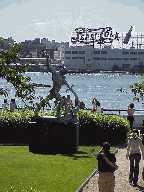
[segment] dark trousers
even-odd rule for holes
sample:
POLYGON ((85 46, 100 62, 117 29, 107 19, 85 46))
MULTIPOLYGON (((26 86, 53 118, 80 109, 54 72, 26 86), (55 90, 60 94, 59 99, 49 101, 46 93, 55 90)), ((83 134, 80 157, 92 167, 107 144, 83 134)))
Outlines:
POLYGON ((130 121, 130 129, 132 130, 133 129, 133 125, 134 117, 132 116, 128 116, 127 119, 128 120, 130 121))
POLYGON ((139 168, 139 163, 141 158, 141 154, 139 153, 135 154, 130 154, 130 179, 129 177, 130 180, 135 182, 136 184, 138 182, 139 168), (134 166, 134 162, 135 160, 135 164, 134 166))

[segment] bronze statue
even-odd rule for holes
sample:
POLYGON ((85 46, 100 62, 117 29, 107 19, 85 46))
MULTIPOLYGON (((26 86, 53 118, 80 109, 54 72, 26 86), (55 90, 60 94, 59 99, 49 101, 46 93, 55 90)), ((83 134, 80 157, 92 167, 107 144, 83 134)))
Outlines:
MULTIPOLYGON (((35 113, 35 116, 38 116, 38 112, 40 111, 41 107, 45 105, 45 100, 47 99, 52 100, 54 98, 58 100, 59 102, 57 106, 57 110, 56 117, 59 118, 61 117, 60 113, 60 109, 61 109, 64 103, 64 100, 59 93, 60 89, 61 89, 62 85, 66 85, 68 88, 68 90, 70 90, 78 100, 79 101, 78 97, 74 91, 73 92, 72 86, 70 87, 67 82, 66 79, 65 75, 68 73, 68 69, 65 67, 58 71, 57 72, 53 66, 49 64, 49 60, 48 62, 49 57, 50 56, 46 55, 46 64, 48 71, 50 71, 52 73, 53 87, 50 91, 50 94, 38 104, 36 109, 34 113, 35 113)), ((77 111, 78 112, 80 104, 80 101, 79 104, 77 108, 73 110, 73 115, 76 115, 77 111)))

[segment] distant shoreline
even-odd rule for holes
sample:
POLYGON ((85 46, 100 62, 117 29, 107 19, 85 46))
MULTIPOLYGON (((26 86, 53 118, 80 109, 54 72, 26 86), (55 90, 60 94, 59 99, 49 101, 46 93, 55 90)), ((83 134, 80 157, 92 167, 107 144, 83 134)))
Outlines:
MULTIPOLYGON (((135 74, 139 74, 143 73, 139 71, 140 72, 136 72, 122 71, 107 71, 95 70, 89 71, 91 70, 69 70, 68 72, 69 74, 73 74, 77 73, 77 74, 81 73, 79 74, 89 73, 87 74, 93 73, 108 74, 114 74, 112 73, 122 74, 131 75, 135 74)), ((37 68, 32 68, 27 72, 48 72, 47 69, 37 68)), ((55 70, 60 70, 58 68, 55 70)))
MULTIPOLYGON (((144 71, 140 70, 136 69, 138 70, 131 69, 131 70, 124 71, 120 71, 104 70, 99 69, 91 70, 82 69, 78 69, 76 70, 69 70, 68 73, 83 73, 81 74, 86 73, 102 73, 100 74, 107 73, 112 73, 127 74, 140 74, 144 73, 144 71)), ((46 65, 44 64, 36 65, 38 64, 32 64, 30 70, 29 68, 28 72, 48 72, 46 65)), ((61 69, 63 67, 58 65, 59 66, 54 65, 56 66, 54 66, 57 71, 61 69)), ((14 68, 16 65, 17 64, 12 64, 11 63, 10 68, 14 68)))

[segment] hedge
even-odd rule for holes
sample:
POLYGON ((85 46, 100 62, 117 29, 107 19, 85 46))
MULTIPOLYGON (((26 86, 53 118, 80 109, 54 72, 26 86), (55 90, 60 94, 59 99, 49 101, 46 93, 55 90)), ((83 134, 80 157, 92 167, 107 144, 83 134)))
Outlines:
POLYGON ((21 111, 15 112, 17 111, 11 112, 7 110, 1 110, 0 113, 0 143, 29 143, 28 139, 28 130, 29 122, 33 116, 34 115, 33 113, 29 111, 25 112, 21 111))
MULTIPOLYGON (((99 114, 95 113, 95 114, 89 112, 85 110, 79 110, 78 114, 79 124, 79 144, 82 145, 92 145, 101 144, 105 141, 107 141, 111 143, 112 144, 122 143, 126 142, 128 133, 130 132, 130 128, 129 121, 122 117, 119 117, 115 115, 99 114)), ((6 142, 11 143, 9 142, 16 143, 14 142, 21 143, 28 143, 29 126, 29 122, 34 115, 34 113, 30 111, 26 111, 12 112, 6 110, 4 111, 0 111, 0 143, 6 142)), ((50 116, 56 114, 54 113, 56 112, 52 111, 48 113, 42 112, 38 114, 41 116, 46 115, 50 116)))
POLYGON ((89 145, 89 144, 93 145, 97 144, 101 144, 106 141, 107 141, 112 144, 125 143, 127 139, 127 135, 128 135, 130 131, 130 127, 129 122, 125 118, 116 116, 117 115, 101 114, 95 113, 95 114, 87 112, 86 110, 79 110, 78 116, 79 118, 79 123, 80 123, 79 127, 80 141, 80 145, 89 145))

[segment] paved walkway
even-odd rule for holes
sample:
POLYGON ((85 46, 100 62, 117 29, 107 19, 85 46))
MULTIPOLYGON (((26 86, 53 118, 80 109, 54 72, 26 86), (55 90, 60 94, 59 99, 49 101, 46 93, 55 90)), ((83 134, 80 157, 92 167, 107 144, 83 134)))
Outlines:
MULTIPOLYGON (((124 147, 120 146, 122 147, 118 147, 118 152, 116 155, 116 164, 117 164, 119 168, 118 169, 115 173, 115 192, 137 192, 139 191, 144 192, 144 182, 142 178, 142 172, 144 164, 144 160, 142 158, 140 162, 139 177, 138 185, 135 187, 129 183, 129 177, 130 161, 126 159, 126 146, 124 147)), ((82 192, 99 192, 98 185, 98 173, 96 173, 91 179, 88 183, 83 189, 82 192)))

